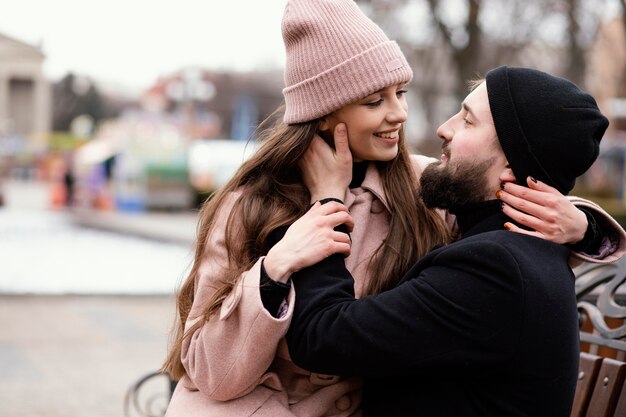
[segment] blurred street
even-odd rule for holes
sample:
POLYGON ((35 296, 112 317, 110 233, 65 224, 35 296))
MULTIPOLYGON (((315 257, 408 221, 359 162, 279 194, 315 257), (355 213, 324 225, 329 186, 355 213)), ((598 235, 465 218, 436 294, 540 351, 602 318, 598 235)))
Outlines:
POLYGON ((0 265, 0 293, 77 294, 171 294, 183 277, 191 259, 193 235, 195 231, 195 216, 191 214, 150 214, 88 211, 75 215, 68 212, 48 210, 48 188, 42 183, 13 181, 4 183, 6 206, 0 209, 0 251, 3 259, 0 265))
MULTIPOLYGON (((66 212, 48 210, 48 189, 43 183, 15 182, 3 183, 5 206, 0 209, 0 341, 0 417, 104 417, 123 416, 126 391, 142 376, 158 369, 165 355, 169 331, 174 318, 174 291, 189 265, 195 220, 193 215, 133 215, 135 229, 121 234, 121 225, 128 219, 121 214, 108 216, 95 212, 77 222, 82 224, 89 223, 96 228, 81 226, 66 212), (171 231, 185 229, 188 239, 171 231)), ((167 393, 167 381, 161 378, 146 388, 149 396, 167 393)), ((157 409, 164 403, 157 400, 153 407, 157 409)))

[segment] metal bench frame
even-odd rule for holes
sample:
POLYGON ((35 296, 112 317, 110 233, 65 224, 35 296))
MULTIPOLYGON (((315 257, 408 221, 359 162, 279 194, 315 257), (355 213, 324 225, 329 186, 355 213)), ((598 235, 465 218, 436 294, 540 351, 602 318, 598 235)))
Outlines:
POLYGON ((578 381, 571 417, 626 417, 626 364, 624 360, 626 352, 626 259, 612 265, 585 264, 575 269, 576 281, 575 287, 581 328, 580 332, 581 352, 578 381))

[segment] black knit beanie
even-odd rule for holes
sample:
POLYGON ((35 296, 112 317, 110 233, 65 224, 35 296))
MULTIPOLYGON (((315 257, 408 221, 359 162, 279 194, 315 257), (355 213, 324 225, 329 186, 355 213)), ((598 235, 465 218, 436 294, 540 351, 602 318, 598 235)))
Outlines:
POLYGON ((574 187, 576 177, 581 176, 592 164, 599 154, 599 143, 609 123, 599 110, 593 97, 580 90, 576 85, 569 81, 534 69, 502 66, 487 72, 486 83, 490 107, 499 141, 519 184, 526 185, 526 177, 531 176, 558 189, 561 193, 566 194, 574 187))

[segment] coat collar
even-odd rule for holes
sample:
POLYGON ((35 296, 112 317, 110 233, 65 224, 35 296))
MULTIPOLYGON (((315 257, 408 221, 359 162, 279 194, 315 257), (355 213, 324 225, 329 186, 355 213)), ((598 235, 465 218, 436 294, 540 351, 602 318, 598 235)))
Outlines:
POLYGON ((504 223, 509 222, 513 223, 513 220, 507 216, 502 212, 500 200, 489 200, 484 202, 449 209, 451 213, 456 215, 458 224, 461 234, 461 239, 474 235, 494 230, 504 230, 504 223))
POLYGON ((387 211, 391 211, 389 206, 383 186, 382 179, 378 170, 375 163, 371 162, 368 162, 364 178, 360 186, 363 189, 370 191, 376 198, 382 202, 387 211))

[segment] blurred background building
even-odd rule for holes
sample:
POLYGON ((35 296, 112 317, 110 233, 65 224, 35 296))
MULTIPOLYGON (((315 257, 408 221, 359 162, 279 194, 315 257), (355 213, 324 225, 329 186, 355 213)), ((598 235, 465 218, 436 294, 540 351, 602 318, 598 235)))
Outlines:
POLYGON ((0 35, 0 121, 4 136, 13 134, 22 135, 34 132, 45 132, 50 128, 49 82, 44 75, 42 65, 45 57, 40 49, 4 35, 0 35))
MULTIPOLYGON (((273 112, 281 100, 282 74, 274 72, 242 74, 210 71, 202 68, 183 68, 177 72, 158 79, 135 101, 115 110, 116 117, 99 120, 90 140, 76 147, 72 163, 76 189, 73 203, 78 207, 90 207, 131 211, 158 210, 186 210, 197 207, 208 194, 227 181, 255 145, 255 131, 258 124, 273 112)), ((97 120, 98 115, 86 113, 77 117, 91 116, 92 120, 97 120)), ((107 101, 103 100, 103 107, 106 111, 107 101)))
MULTIPOLYGON (((86 74, 68 73, 59 79, 47 79, 41 68, 45 58, 41 48, 4 35, 0 36, 0 150, 3 160, 3 175, 56 182, 50 204, 58 206, 69 204, 89 209, 133 211, 160 210, 183 210, 195 207, 212 191, 223 183, 254 145, 255 127, 281 103, 282 70, 236 71, 184 66, 153 81, 140 92, 123 91, 86 74)), ((488 69, 504 64, 535 67, 570 79, 592 93, 613 123, 602 145, 602 156, 590 174, 580 181, 576 192, 595 197, 620 217, 625 203, 623 157, 626 123, 626 35, 624 29, 624 0, 361 0, 358 4, 402 46, 416 75, 409 90, 410 118, 407 124, 408 142, 415 152, 436 156, 440 143, 433 139, 436 127, 455 111, 460 99, 466 94, 466 81, 485 74, 488 69)))
POLYGON ((16 156, 46 149, 45 136, 50 129, 51 115, 50 84, 43 71, 43 64, 45 57, 40 48, 25 43, 6 35, 0 34, 0 176, 7 176, 9 167, 13 165, 16 156))

